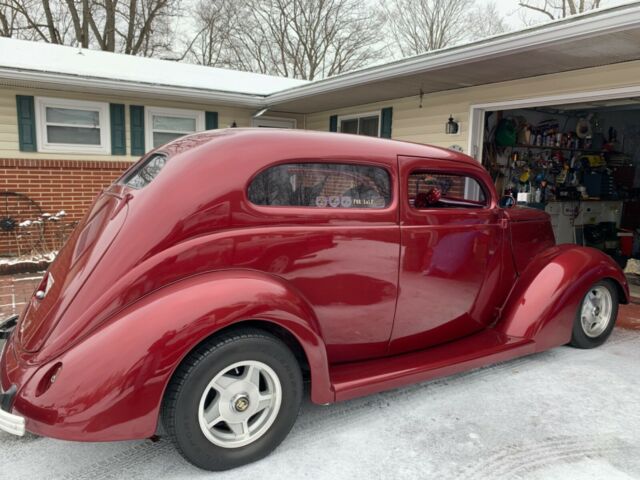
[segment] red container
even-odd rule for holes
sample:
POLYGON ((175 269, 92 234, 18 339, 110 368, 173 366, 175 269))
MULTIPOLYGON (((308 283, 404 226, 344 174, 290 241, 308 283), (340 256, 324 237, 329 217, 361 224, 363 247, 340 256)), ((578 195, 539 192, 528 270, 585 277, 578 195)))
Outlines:
POLYGON ((617 234, 620 240, 620 248, 623 255, 630 257, 632 256, 633 246, 633 232, 626 230, 619 230, 617 234))

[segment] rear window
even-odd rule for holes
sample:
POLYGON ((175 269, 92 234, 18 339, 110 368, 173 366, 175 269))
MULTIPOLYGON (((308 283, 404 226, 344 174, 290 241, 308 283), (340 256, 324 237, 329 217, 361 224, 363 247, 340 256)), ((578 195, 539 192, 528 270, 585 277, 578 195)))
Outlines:
POLYGON ((249 186, 248 193, 249 200, 256 205, 326 208, 355 209, 359 208, 380 209, 387 207, 391 202, 390 178, 388 173, 384 168, 362 165, 340 164, 298 163, 274 166, 258 174, 249 186))
POLYGON ((159 154, 154 154, 141 164, 125 177, 123 183, 132 188, 139 189, 144 187, 150 183, 158 174, 167 162, 166 156, 159 154))

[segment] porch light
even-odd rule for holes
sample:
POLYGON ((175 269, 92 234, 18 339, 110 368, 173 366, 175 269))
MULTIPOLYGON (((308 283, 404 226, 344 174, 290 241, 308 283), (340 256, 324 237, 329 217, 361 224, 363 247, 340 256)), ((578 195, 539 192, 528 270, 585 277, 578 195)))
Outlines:
POLYGON ((457 134, 459 129, 459 124, 454 120, 452 116, 450 116, 445 126, 445 133, 448 134, 457 134))

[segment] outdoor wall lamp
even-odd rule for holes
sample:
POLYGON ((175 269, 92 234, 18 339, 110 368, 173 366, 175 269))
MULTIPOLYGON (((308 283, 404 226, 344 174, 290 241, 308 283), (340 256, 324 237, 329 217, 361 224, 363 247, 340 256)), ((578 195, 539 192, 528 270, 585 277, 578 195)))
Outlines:
POLYGON ((445 133, 448 134, 457 134, 459 130, 459 126, 458 122, 455 121, 452 116, 450 116, 445 126, 445 133))

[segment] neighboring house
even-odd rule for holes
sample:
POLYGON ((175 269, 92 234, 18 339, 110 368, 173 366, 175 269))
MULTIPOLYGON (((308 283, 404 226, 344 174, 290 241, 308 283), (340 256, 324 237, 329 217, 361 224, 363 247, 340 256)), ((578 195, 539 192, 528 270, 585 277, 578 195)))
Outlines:
MULTIPOLYGON (((481 160, 485 135, 485 112, 523 108, 640 98, 640 6, 631 4, 590 13, 466 45, 441 50, 326 79, 311 82, 61 46, 0 38, 0 190, 23 192, 49 211, 64 209, 75 219, 85 210, 97 191, 117 177, 129 164, 154 147, 186 133, 208 129, 250 126, 326 130, 371 135, 457 148, 481 160), (456 134, 444 133, 450 116, 458 127, 456 134)), ((0 245, 0 255, 10 252, 0 245)))

